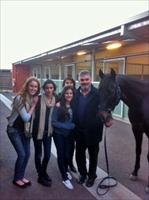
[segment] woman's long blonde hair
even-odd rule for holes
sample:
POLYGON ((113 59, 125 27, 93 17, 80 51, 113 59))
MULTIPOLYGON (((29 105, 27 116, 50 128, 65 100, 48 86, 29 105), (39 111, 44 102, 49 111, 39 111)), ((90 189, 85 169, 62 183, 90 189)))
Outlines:
POLYGON ((22 104, 23 102, 24 106, 27 99, 28 91, 28 87, 30 83, 30 82, 34 81, 37 82, 38 86, 38 89, 35 95, 38 95, 40 92, 40 84, 39 80, 35 77, 32 76, 27 79, 26 80, 23 85, 21 89, 16 96, 20 95, 22 97, 21 100, 22 98, 21 102, 22 104))

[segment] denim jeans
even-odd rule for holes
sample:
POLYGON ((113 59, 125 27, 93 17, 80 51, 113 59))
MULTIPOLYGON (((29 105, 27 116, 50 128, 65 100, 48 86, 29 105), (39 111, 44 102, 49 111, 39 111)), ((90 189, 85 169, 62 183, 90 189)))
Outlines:
POLYGON ((15 181, 20 180, 24 177, 25 171, 30 155, 30 138, 26 138, 24 133, 23 132, 16 129, 12 127, 7 127, 7 130, 8 136, 12 144, 16 151, 18 157, 15 163, 14 180, 15 181))
POLYGON ((35 165, 37 172, 40 177, 45 175, 47 170, 47 166, 51 155, 51 137, 49 137, 46 135, 45 135, 42 140, 39 140, 35 138, 33 138, 34 145, 35 151, 35 165), (43 145, 44 150, 43 161, 42 159, 42 143, 43 145))

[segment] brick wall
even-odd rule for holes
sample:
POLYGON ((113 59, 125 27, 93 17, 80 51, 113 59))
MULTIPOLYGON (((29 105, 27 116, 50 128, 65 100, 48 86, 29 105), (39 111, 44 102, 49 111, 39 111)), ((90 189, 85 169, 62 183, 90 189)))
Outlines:
POLYGON ((13 91, 14 92, 16 93, 17 92, 20 90, 25 81, 30 75, 30 69, 29 65, 21 64, 17 65, 13 65, 12 75, 13 91))

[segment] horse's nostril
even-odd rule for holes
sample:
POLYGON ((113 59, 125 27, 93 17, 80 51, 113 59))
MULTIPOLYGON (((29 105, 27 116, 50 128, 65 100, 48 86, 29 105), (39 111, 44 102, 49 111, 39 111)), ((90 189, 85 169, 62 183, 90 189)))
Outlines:
POLYGON ((105 112, 101 111, 103 112, 99 111, 101 112, 98 112, 98 114, 102 122, 105 123, 106 119, 105 112))
POLYGON ((113 119, 111 113, 111 111, 109 110, 107 111, 99 111, 98 114, 103 124, 104 123, 105 124, 106 123, 113 119))
POLYGON ((100 115, 100 118, 103 123, 105 122, 105 119, 103 115, 100 115))
POLYGON ((114 118, 112 117, 111 113, 108 113, 107 118, 106 116, 106 121, 109 121, 114 118))

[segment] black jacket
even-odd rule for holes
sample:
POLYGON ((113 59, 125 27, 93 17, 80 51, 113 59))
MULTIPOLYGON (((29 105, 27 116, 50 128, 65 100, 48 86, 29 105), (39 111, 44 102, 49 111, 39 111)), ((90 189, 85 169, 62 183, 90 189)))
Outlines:
POLYGON ((88 97, 87 98, 87 102, 84 115, 83 120, 82 119, 84 126, 83 131, 80 133, 79 128, 79 118, 78 114, 79 96, 81 95, 80 90, 80 88, 78 88, 75 94, 73 101, 73 115, 75 126, 75 136, 78 141, 80 137, 80 135, 81 134, 85 135, 83 136, 85 140, 86 145, 93 145, 99 143, 102 139, 103 125, 99 117, 98 118, 98 114, 99 96, 98 91, 92 84, 91 86, 91 90, 88 97))

